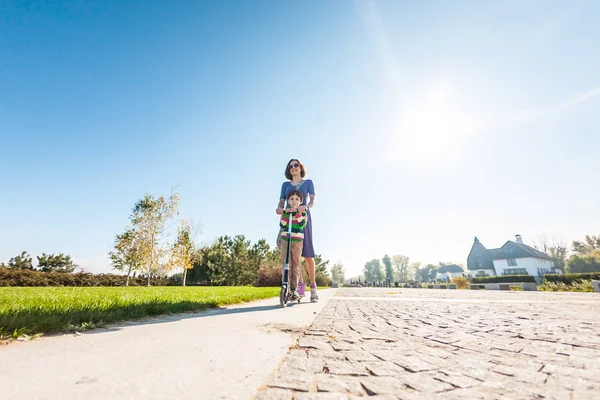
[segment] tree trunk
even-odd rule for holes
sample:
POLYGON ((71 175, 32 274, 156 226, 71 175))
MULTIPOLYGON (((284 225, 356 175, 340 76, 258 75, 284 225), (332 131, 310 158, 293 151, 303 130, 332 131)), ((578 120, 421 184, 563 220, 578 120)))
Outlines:
POLYGON ((151 254, 150 263, 148 267, 148 271, 147 284, 148 287, 151 286, 150 283, 151 277, 150 279, 152 264, 153 266, 154 250, 154 235, 152 235, 152 239, 151 254))
POLYGON ((186 286, 186 285, 187 269, 185 268, 184 267, 183 278, 182 286, 186 286))
POLYGON ((129 266, 127 275, 126 280, 126 286, 129 286, 130 275, 131 273, 132 268, 133 267, 129 266))

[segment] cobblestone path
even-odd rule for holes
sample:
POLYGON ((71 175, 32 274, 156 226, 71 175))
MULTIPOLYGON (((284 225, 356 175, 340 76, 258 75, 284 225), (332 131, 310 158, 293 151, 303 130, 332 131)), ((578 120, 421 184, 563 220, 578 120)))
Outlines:
POLYGON ((301 337, 275 372, 271 375, 256 395, 256 400, 275 399, 351 399, 370 396, 377 399, 600 399, 600 294, 590 293, 515 292, 380 288, 342 288, 338 292, 301 337))

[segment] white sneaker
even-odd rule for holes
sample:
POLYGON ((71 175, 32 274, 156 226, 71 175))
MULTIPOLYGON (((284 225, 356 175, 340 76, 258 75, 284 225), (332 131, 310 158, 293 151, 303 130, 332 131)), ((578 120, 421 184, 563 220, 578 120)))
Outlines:
POLYGON ((317 293, 317 289, 316 287, 312 288, 311 286, 311 295, 310 300, 312 303, 316 303, 319 301, 319 297, 317 293))

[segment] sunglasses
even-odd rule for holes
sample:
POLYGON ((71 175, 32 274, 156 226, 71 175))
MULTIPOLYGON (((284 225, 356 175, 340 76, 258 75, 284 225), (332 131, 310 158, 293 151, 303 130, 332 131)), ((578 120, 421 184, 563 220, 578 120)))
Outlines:
POLYGON ((300 166, 298 163, 293 163, 295 164, 290 164, 288 167, 289 171, 290 170, 294 168, 296 168, 300 166))

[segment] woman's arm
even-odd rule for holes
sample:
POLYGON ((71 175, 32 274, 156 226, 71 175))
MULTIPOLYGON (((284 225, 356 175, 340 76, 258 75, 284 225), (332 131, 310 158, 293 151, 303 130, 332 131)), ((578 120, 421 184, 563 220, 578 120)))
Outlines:
POLYGON ((307 208, 308 206, 308 208, 312 209, 314 207, 315 201, 315 195, 310 195, 310 200, 307 206, 301 206, 298 209, 298 211, 303 212, 307 211, 307 208))
POLYGON ((286 195, 285 190, 286 182, 283 182, 281 188, 280 195, 280 199, 278 203, 278 208, 277 206, 276 213, 279 215, 283 215, 284 211, 283 212, 283 208, 285 204, 286 195))
POLYGON ((277 210, 276 208, 276 213, 279 215, 283 215, 283 207, 285 203, 285 199, 280 199, 278 205, 277 210))

